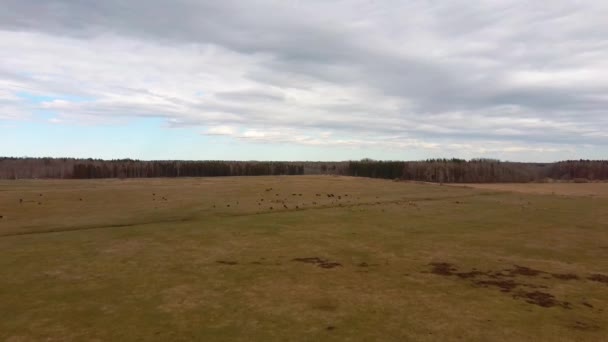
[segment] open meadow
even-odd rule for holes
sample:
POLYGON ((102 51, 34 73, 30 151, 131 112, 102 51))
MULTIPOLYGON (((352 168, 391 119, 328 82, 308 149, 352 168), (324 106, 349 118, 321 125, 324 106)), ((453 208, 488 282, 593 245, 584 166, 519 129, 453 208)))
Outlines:
POLYGON ((302 340, 401 341, 491 341, 598 341, 608 336, 608 183, 578 184, 522 184, 518 187, 533 193, 513 192, 510 188, 485 186, 477 188, 334 176, 267 176, 250 177, 102 180, 0 180, 0 341, 117 341, 121 340, 280 341, 302 340))

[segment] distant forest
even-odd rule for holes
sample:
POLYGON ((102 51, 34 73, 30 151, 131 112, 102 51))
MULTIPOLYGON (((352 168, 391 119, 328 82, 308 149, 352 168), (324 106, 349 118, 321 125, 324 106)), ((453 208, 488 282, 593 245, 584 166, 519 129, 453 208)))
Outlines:
POLYGON ((0 179, 29 179, 42 178, 65 179, 126 178, 242 176, 279 175, 304 175, 327 174, 446 183, 519 182, 570 181, 581 182, 585 181, 608 180, 608 161, 592 160, 573 160, 550 163, 527 163, 507 162, 491 159, 434 159, 422 161, 378 161, 367 159, 359 161, 337 162, 269 162, 247 161, 143 161, 127 159, 115 160, 60 158, 20 158, 0 157, 0 179))

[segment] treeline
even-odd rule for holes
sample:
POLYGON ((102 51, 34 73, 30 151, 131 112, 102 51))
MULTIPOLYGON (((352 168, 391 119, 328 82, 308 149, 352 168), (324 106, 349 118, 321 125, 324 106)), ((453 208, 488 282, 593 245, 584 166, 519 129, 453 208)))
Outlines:
POLYGON ((556 180, 569 181, 573 180, 580 181, 608 180, 608 161, 594 160, 572 160, 553 163, 526 163, 504 162, 492 159, 473 159, 468 161, 460 159, 431 159, 424 161, 405 162, 399 161, 380 161, 366 160, 349 162, 347 174, 353 176, 433 182, 460 183, 518 182, 539 182, 556 180))
POLYGON ((578 161, 565 161, 549 164, 547 167, 546 176, 548 177, 569 180, 583 179, 594 180, 604 180, 608 179, 608 160, 598 160, 594 161, 586 160, 580 160, 578 161))
POLYGON ((578 181, 608 180, 608 161, 592 160, 571 160, 552 163, 525 163, 507 162, 491 159, 433 159, 422 161, 376 161, 368 159, 346 162, 268 162, 246 161, 143 161, 127 159, 115 160, 60 158, 0 158, 0 179, 45 178, 74 179, 113 178, 187 177, 243 176, 332 174, 365 177, 447 183, 517 182, 578 181))
POLYGON ((163 177, 199 177, 232 176, 288 175, 304 175, 304 165, 300 163, 286 162, 266 162, 216 161, 143 161, 127 159, 116 160, 54 158, 0 158, 0 178, 9 179, 34 178, 90 179, 97 178, 140 178, 163 177))

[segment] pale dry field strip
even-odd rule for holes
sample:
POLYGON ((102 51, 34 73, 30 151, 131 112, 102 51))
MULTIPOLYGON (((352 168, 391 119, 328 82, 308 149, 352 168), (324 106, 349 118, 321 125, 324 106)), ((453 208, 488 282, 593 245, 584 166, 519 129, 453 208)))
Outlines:
POLYGON ((585 196, 608 197, 608 182, 594 182, 592 183, 519 183, 503 183, 481 184, 451 184, 451 186, 464 187, 487 190, 494 190, 514 192, 536 194, 547 194, 569 196, 585 196))

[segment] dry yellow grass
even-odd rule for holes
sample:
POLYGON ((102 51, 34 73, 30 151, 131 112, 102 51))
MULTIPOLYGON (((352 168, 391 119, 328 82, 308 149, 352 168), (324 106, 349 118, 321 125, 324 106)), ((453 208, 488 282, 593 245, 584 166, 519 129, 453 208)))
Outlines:
POLYGON ((275 177, 69 181, 0 181, 0 313, 0 340, 30 341, 49 340, 144 340, 283 341, 287 340, 418 341, 479 341, 502 340, 533 341, 601 341, 607 334, 608 276, 608 199, 600 196, 552 196, 355 178, 294 176, 275 177))
POLYGON ((503 183, 463 184, 453 185, 451 186, 476 188, 477 189, 506 191, 535 194, 546 194, 570 196, 589 196, 608 197, 608 183, 604 182, 595 182, 591 183, 503 183))

